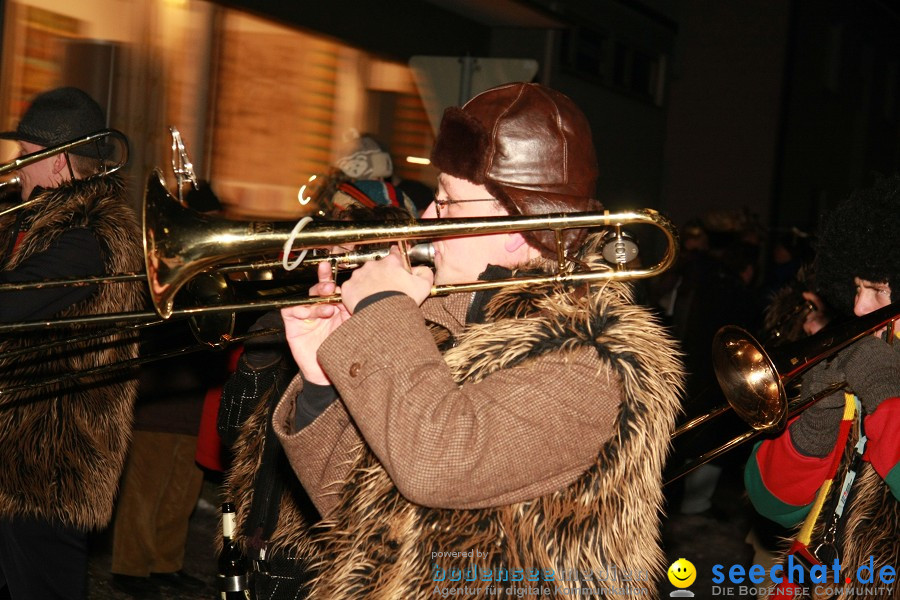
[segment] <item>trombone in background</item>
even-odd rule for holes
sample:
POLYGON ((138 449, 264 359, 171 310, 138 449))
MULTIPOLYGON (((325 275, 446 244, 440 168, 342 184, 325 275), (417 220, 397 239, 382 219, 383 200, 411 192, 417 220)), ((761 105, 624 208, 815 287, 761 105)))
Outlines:
POLYGON ((754 336, 740 327, 730 325, 720 328, 713 340, 713 366, 717 380, 728 403, 690 420, 680 426, 673 435, 675 439, 731 411, 739 417, 750 429, 717 447, 703 453, 668 478, 668 482, 674 481, 696 468, 759 436, 782 431, 789 420, 819 400, 846 386, 846 383, 836 384, 810 396, 799 396, 794 389, 799 377, 819 362, 828 359, 855 342, 884 328, 888 330, 887 338, 890 344, 894 339, 894 323, 900 316, 900 301, 872 312, 824 329, 818 333, 802 340, 767 350, 754 336))
MULTIPOLYGON (((900 317, 900 302, 896 302, 870 313, 835 326, 828 327, 816 334, 798 342, 768 351, 751 335, 739 327, 725 326, 717 332, 713 344, 713 362, 718 381, 729 403, 738 415, 756 431, 770 431, 783 429, 789 418, 807 407, 818 398, 805 398, 793 404, 788 400, 787 386, 821 360, 828 359, 849 345, 883 328, 888 328, 888 342, 893 343, 894 321, 900 317)), ((817 396, 823 397, 844 386, 844 383, 817 396)))
MULTIPOLYGON (((115 140, 121 150, 118 160, 109 164, 101 159, 102 165, 101 170, 90 177, 103 177, 119 171, 128 162, 129 148, 127 137, 121 132, 114 129, 105 129, 54 146, 45 148, 14 159, 0 166, 0 178, 13 172, 13 176, 0 182, 0 193, 11 187, 17 187, 21 185, 21 181, 16 172, 26 166, 54 156, 61 153, 67 153, 76 148, 93 144, 97 150, 97 157, 103 157, 102 145, 105 137, 115 140)), ((27 201, 0 212, 0 216, 19 210, 31 205, 35 201, 27 201)), ((75 178, 70 161, 69 163, 70 174, 75 178)))

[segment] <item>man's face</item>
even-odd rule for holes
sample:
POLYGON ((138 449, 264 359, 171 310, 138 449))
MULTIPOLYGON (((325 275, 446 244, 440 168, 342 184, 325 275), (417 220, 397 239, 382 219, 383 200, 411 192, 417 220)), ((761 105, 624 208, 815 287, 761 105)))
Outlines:
MULTIPOLYGON (((525 244, 520 234, 505 234, 497 234, 439 239, 434 241, 435 284, 450 284, 476 281, 488 264, 507 267, 517 266, 528 259, 530 247, 525 244)), ((440 218, 469 218, 499 216, 505 216, 509 213, 500 206, 483 185, 477 185, 466 180, 442 174, 439 179, 436 201, 442 204, 440 208, 440 218)), ((423 218, 437 218, 436 206, 433 202, 423 214, 423 218)))
POLYGON ((854 303, 854 313, 858 316, 862 316, 888 305, 891 304, 891 290, 888 283, 877 283, 855 277, 856 293, 854 303))
MULTIPOLYGON (((891 304, 891 290, 888 283, 877 283, 855 277, 856 294, 854 301, 854 313, 858 316, 862 316, 870 313, 878 309, 891 304)), ((886 328, 882 328, 873 334, 877 337, 881 337, 886 328)))
MULTIPOLYGON (((29 198, 34 188, 39 186, 49 188, 58 186, 61 182, 61 177, 57 166, 61 155, 56 155, 20 168, 18 172, 21 183, 21 197, 23 201, 29 198)), ((19 157, 44 149, 44 147, 29 142, 19 141, 19 157)))

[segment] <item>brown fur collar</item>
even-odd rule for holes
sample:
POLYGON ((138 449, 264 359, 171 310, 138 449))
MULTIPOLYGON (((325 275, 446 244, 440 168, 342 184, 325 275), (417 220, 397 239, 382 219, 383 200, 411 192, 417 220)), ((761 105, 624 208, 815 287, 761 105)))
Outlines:
MULTIPOLYGON (((441 573, 448 581, 475 565, 480 569, 506 569, 511 577, 515 569, 553 570, 558 578, 567 573, 569 581, 508 581, 503 586, 518 588, 546 587, 551 595, 555 587, 601 587, 595 578, 607 576, 605 596, 625 598, 636 592, 655 598, 657 579, 663 574, 665 559, 659 544, 659 522, 662 509, 662 469, 679 404, 683 374, 673 343, 647 311, 632 304, 629 286, 619 283, 597 284, 586 294, 549 285, 541 289, 503 290, 488 303, 489 324, 468 326, 444 357, 458 381, 477 381, 494 371, 545 353, 582 346, 594 347, 620 381, 625 395, 616 418, 617 434, 601 449, 595 465, 569 487, 530 501, 496 508, 469 510, 432 509, 409 503, 399 493, 376 458, 364 446, 359 449, 339 506, 317 535, 325 549, 311 597, 328 599, 387 598, 432 598, 441 573), (432 551, 469 551, 477 548, 484 556, 432 559, 432 551), (537 318, 516 318, 528 314, 537 318)), ((592 252, 588 262, 598 262, 592 252)))
MULTIPOLYGON (((111 518, 114 496, 129 440, 136 381, 131 374, 100 375, 88 380, 56 384, 25 392, 4 395, 0 407, 0 461, 4 466, 4 475, 0 480, 0 515, 51 519, 82 528, 100 528, 111 518)), ((132 211, 126 205, 125 188, 116 177, 75 182, 40 194, 29 221, 30 227, 15 253, 3 265, 7 270, 46 248, 69 227, 86 227, 92 231, 100 243, 102 258, 108 274, 140 270, 142 261, 139 227, 132 211)), ((137 345, 133 337, 117 333, 98 339, 48 348, 32 355, 9 358, 9 351, 72 336, 78 328, 42 332, 36 334, 14 335, 0 337, 0 386, 6 388, 63 373, 77 372, 137 356, 137 345)), ((93 296, 61 312, 58 316, 74 316, 136 310, 144 306, 140 283, 101 285, 93 296)), ((12 217, 0 222, 0 243, 10 242, 12 217)))

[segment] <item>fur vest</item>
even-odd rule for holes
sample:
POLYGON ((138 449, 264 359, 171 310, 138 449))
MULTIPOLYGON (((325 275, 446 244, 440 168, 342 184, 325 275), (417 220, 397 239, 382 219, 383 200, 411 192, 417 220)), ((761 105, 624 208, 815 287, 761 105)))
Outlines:
MULTIPOLYGON (((137 383, 133 373, 114 372, 5 395, 0 400, 0 463, 4 472, 0 482, 0 516, 6 518, 18 516, 50 520, 85 529, 102 527, 110 521, 117 484, 128 446, 137 383)), ((29 227, 17 247, 0 268, 12 269, 29 257, 44 250, 68 228, 84 228, 91 230, 99 242, 102 260, 108 274, 137 271, 142 268, 141 233, 134 214, 127 205, 124 184, 115 176, 73 182, 38 194, 39 203, 29 210, 29 227)), ((134 335, 122 333, 47 348, 46 343, 90 331, 84 326, 0 336, 0 385, 7 388, 67 373, 78 372, 136 357, 138 350, 134 335), (41 350, 22 356, 7 357, 8 352, 44 344, 41 350)), ((136 282, 99 285, 94 294, 57 314, 59 318, 139 310, 143 305, 142 286, 136 282)), ((9 247, 16 214, 0 220, 0 249, 9 247)))
POLYGON ((255 561, 265 548, 265 565, 253 570, 249 582, 256 600, 297 600, 306 597, 308 582, 313 571, 312 563, 319 553, 310 533, 311 527, 320 517, 292 469, 271 426, 271 413, 281 394, 283 387, 273 385, 262 397, 242 427, 239 435, 232 447, 233 458, 225 480, 226 497, 235 501, 237 526, 233 537, 247 557, 255 561))
POLYGON ((400 494, 375 456, 364 445, 358 449, 338 506, 317 532, 317 541, 324 548, 310 598, 333 600, 375 598, 406 600, 434 598, 436 588, 466 588, 467 597, 511 596, 554 594, 557 588, 592 588, 596 592, 572 591, 582 597, 629 598, 636 593, 655 598, 656 583, 666 567, 659 536, 662 507, 662 470, 682 392, 683 372, 674 343, 646 310, 633 304, 629 285, 613 282, 564 290, 557 285, 502 290, 486 303, 486 325, 468 325, 443 356, 458 382, 476 382, 497 370, 520 364, 534 357, 576 347, 590 347, 619 376, 624 394, 616 419, 616 433, 599 451, 595 464, 568 487, 528 501, 500 507, 463 510, 436 509, 410 503, 400 494))

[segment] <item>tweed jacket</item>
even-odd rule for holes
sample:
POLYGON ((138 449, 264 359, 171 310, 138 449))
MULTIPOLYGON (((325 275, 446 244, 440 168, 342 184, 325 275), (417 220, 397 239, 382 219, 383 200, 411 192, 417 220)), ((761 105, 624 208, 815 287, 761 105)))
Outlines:
POLYGON ((632 304, 628 285, 613 283, 585 288, 507 289, 488 301, 484 323, 468 319, 469 299, 461 295, 426 301, 420 312, 407 296, 393 296, 365 307, 333 333, 319 350, 319 359, 342 397, 301 432, 291 431, 292 411, 301 382, 295 379, 272 417, 293 467, 325 519, 316 535, 325 548, 311 598, 427 598, 457 573, 486 573, 515 588, 594 587, 596 594, 623 598, 639 588, 652 597, 665 563, 658 539, 662 466, 679 403, 683 374, 675 346, 646 310, 632 304), (426 320, 445 328, 453 341, 442 355, 426 325, 426 320))
MULTIPOLYGON (((0 403, 0 464, 4 473, 0 480, 0 517, 22 517, 49 520, 84 529, 101 528, 110 521, 118 481, 128 446, 137 382, 132 373, 120 371, 4 395, 0 403)), ((142 268, 141 234, 134 214, 127 205, 124 184, 115 176, 74 182, 38 193, 28 229, 2 268, 7 270, 43 251, 68 228, 87 228, 99 242, 101 258, 107 273, 133 272, 142 268)), ((138 356, 134 335, 123 333, 50 347, 45 344, 58 338, 65 339, 84 331, 79 328, 0 336, 0 385, 6 388, 69 373, 75 373, 138 356), (43 350, 23 356, 8 354, 18 349, 32 347, 43 343, 43 350)), ((141 287, 139 283, 118 283, 98 286, 90 297, 66 308, 56 316, 64 317, 138 310, 144 305, 141 287)), ((0 247, 9 247, 12 219, 7 216, 0 224, 0 247)))

